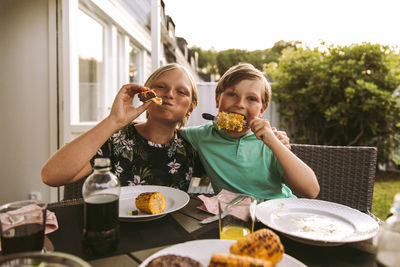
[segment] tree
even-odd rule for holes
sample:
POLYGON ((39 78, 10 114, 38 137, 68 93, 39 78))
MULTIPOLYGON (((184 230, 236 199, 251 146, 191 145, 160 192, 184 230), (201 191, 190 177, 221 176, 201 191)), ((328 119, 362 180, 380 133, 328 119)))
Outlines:
POLYGON ((273 62, 277 62, 282 52, 286 48, 291 47, 296 49, 301 43, 300 41, 292 41, 286 42, 281 40, 281 41, 275 43, 273 47, 262 50, 249 51, 238 49, 229 49, 218 52, 213 50, 203 50, 200 48, 195 46, 191 48, 194 51, 198 52, 199 56, 198 63, 199 68, 204 72, 214 74, 221 77, 229 68, 239 63, 249 63, 261 71, 264 70, 268 63, 273 62))
POLYGON ((204 50, 199 47, 194 46, 190 49, 198 53, 198 66, 204 73, 217 74, 218 74, 218 70, 216 60, 217 56, 217 52, 213 50, 204 50))
POLYGON ((376 44, 364 43, 359 45, 328 47, 326 51, 321 51, 317 49, 301 48, 295 50, 291 48, 285 49, 278 63, 269 64, 266 71, 273 79, 273 97, 279 104, 279 111, 284 124, 291 136, 293 142, 332 145, 365 145, 378 147, 378 159, 382 162, 393 159, 395 148, 399 147, 400 121, 400 98, 393 93, 400 84, 400 56, 388 47, 376 44))

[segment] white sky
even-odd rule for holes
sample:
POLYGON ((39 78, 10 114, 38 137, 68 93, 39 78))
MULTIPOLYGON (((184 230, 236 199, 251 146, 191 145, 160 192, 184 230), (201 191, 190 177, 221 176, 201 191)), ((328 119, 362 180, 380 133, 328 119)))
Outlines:
POLYGON ((176 26, 175 31, 177 36, 185 38, 189 46, 199 46, 204 49, 209 49, 213 47, 218 51, 233 48, 251 50, 271 48, 275 42, 280 40, 289 41, 298 40, 312 47, 319 45, 322 40, 328 44, 345 45, 355 43, 368 42, 396 46, 400 45, 400 0, 164 0, 166 14, 171 16, 176 26))

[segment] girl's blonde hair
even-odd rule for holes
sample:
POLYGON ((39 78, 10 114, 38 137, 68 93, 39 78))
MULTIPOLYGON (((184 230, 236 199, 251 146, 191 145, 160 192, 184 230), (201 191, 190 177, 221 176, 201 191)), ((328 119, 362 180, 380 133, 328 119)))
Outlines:
MULTIPOLYGON (((196 83, 191 73, 183 66, 179 64, 175 63, 171 63, 160 67, 153 72, 147 79, 144 85, 146 87, 151 88, 154 81, 158 79, 164 73, 172 70, 177 69, 184 71, 189 79, 191 84, 192 98, 190 108, 195 109, 198 103, 198 92, 197 88, 196 83)), ((188 119, 190 114, 186 114, 184 118, 179 122, 178 123, 178 129, 179 129, 185 125, 188 119)))
POLYGON ((271 96, 271 87, 269 83, 262 72, 257 69, 252 65, 247 63, 240 63, 228 69, 223 75, 219 81, 216 88, 215 94, 218 96, 222 94, 226 89, 235 85, 243 80, 254 80, 259 79, 264 82, 264 94, 261 94, 263 107, 266 108, 268 107, 271 96))

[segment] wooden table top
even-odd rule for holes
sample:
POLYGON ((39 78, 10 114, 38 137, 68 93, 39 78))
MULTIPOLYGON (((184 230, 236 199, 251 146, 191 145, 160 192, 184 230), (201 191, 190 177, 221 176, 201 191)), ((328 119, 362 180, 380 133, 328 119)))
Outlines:
MULTIPOLYGON (((162 224, 170 224, 177 223, 184 229, 178 232, 182 241, 175 242, 168 240, 162 240, 155 245, 150 242, 145 244, 140 244, 129 250, 131 248, 125 248, 126 251, 120 251, 106 257, 100 258, 87 258, 83 257, 69 246, 63 246, 64 242, 61 242, 62 235, 56 236, 48 236, 53 243, 56 251, 66 252, 80 256, 94 266, 138 266, 149 256, 158 251, 174 244, 192 240, 203 239, 218 239, 218 221, 205 225, 200 224, 200 221, 212 215, 197 208, 202 203, 197 196, 192 195, 188 204, 180 210, 167 215, 162 219, 157 220, 161 224, 153 223, 156 227, 160 228, 162 224)), ((350 243, 338 246, 328 247, 316 246, 300 243, 278 233, 285 248, 285 253, 299 260, 308 266, 377 266, 374 253, 375 253, 371 240, 354 243, 350 243)), ((136 222, 123 224, 129 224, 129 228, 125 227, 121 227, 121 239, 121 243, 125 244, 125 237, 130 234, 128 229, 134 229, 139 232, 148 230, 150 222, 136 222)), ((71 244, 80 242, 80 236, 70 234, 71 239, 77 239, 71 244)), ((131 242, 141 243, 135 239, 136 237, 130 237, 131 242)), ((63 225, 60 221, 60 228, 55 232, 62 231, 63 225)), ((258 222, 256 228, 266 227, 258 222)), ((80 227, 72 225, 68 222, 68 227, 80 227)), ((149 234, 149 239, 155 238, 149 234)), ((65 220, 62 215, 60 220, 65 220)), ((57 208, 55 211, 58 218, 57 208)), ((82 229, 78 229, 77 233, 82 229)))

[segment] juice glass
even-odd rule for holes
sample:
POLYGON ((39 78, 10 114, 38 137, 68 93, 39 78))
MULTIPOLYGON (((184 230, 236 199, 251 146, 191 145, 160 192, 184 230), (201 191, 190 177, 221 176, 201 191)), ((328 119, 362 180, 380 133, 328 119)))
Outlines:
POLYGON ((44 233, 46 221, 47 204, 43 202, 34 200, 22 200, 5 204, 0 207, 0 224, 1 250, 1 254, 6 254, 30 251, 40 251, 43 249, 44 241, 44 233))
POLYGON ((257 201, 253 196, 243 194, 229 193, 221 194, 218 198, 219 220, 219 227, 220 239, 238 240, 242 238, 246 235, 253 232, 254 226, 255 216, 255 212, 257 201))

